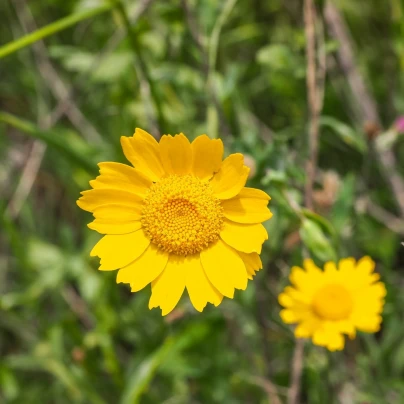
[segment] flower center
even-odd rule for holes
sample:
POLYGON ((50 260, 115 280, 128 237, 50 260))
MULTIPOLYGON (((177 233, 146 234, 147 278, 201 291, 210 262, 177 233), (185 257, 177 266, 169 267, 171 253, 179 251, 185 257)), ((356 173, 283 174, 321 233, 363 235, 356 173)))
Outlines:
POLYGON ((334 284, 329 284, 320 289, 315 295, 312 304, 314 312, 320 317, 326 320, 331 320, 338 321, 347 318, 351 312, 353 307, 353 302, 350 293, 342 285, 334 284))
POLYGON ((151 186, 144 200, 141 222, 145 232, 153 243, 166 252, 179 255, 186 255, 198 253, 210 244, 218 239, 223 223, 223 209, 219 200, 214 197, 210 184, 190 175, 179 176, 171 175, 151 186))

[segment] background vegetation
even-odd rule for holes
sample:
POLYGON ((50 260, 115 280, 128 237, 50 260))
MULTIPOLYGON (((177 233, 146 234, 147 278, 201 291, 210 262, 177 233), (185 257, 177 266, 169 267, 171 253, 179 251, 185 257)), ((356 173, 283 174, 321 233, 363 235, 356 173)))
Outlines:
POLYGON ((395 120, 404 112, 404 2, 400 0, 337 1, 316 2, 316 21, 313 26, 311 1, 277 0, 185 0, 106 2, 99 0, 4 0, 0 2, 0 262, 0 403, 143 403, 147 404, 218 403, 230 404, 253 403, 404 403, 404 249, 400 244, 404 230, 404 160, 403 123, 395 120), (114 284, 114 274, 97 272, 98 259, 90 259, 89 251, 99 236, 85 226, 91 216, 77 208, 75 201, 94 175, 99 161, 125 161, 118 142, 121 135, 131 135, 137 126, 155 134, 185 132, 191 139, 202 133, 223 138, 227 153, 239 151, 248 155, 248 164, 252 167, 251 186, 262 188, 272 196, 273 218, 266 224, 270 237, 263 250, 264 268, 244 292, 198 314, 185 297, 177 309, 166 318, 147 308, 149 289, 133 295, 125 286, 114 284), (374 258, 388 291, 382 330, 376 335, 362 335, 348 343, 344 352, 330 353, 307 342, 301 359, 291 329, 280 321, 277 295, 287 283, 290 267, 310 254, 320 266, 327 260, 367 254, 374 258), (316 131, 319 127, 318 166, 313 189, 307 187, 306 162, 316 165, 316 131), (34 33, 20 42, 12 42, 28 33, 34 33), (294 378, 302 365, 302 380, 294 378))

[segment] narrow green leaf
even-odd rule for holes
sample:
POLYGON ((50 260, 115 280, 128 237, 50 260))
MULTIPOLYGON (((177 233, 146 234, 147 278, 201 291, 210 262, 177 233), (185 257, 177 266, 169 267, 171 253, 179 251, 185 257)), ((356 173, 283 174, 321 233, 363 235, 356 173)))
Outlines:
POLYGON ((342 122, 332 117, 322 116, 319 121, 319 122, 322 127, 327 127, 331 129, 341 138, 343 142, 362 153, 366 152, 367 148, 367 145, 364 138, 359 133, 349 126, 342 122))
POLYGON ((320 260, 324 262, 327 261, 336 261, 337 259, 336 253, 329 239, 325 235, 321 227, 315 222, 310 219, 304 219, 302 225, 300 229, 300 235, 303 242, 314 256, 315 256, 320 260))
POLYGON ((96 165, 92 163, 90 159, 69 145, 59 134, 49 130, 42 130, 32 123, 5 112, 0 112, 0 122, 3 122, 12 126, 33 137, 41 140, 51 147, 55 148, 71 160, 75 162, 88 172, 92 174, 96 172, 96 165))
POLYGON ((157 351, 153 353, 141 363, 139 367, 132 373, 127 382, 127 387, 123 393, 121 404, 138 404, 141 396, 148 387, 152 379, 158 368, 175 345, 175 339, 168 338, 157 351))
POLYGON ((54 22, 24 36, 1 47, 0 48, 0 59, 44 38, 52 35, 69 27, 74 25, 79 22, 90 18, 110 10, 115 7, 115 3, 111 1, 99 7, 90 9, 79 13, 75 13, 54 22))
POLYGON ((159 369, 168 361, 174 362, 179 360, 178 356, 173 360, 173 356, 187 349, 194 344, 200 344, 209 335, 210 329, 205 324, 197 326, 195 325, 189 327, 179 334, 166 338, 161 346, 144 360, 140 364, 129 376, 127 380, 126 387, 122 395, 121 404, 135 404, 142 403, 141 397, 149 387, 152 382, 153 378, 159 369))
POLYGON ((304 208, 303 207, 301 211, 305 217, 317 223, 322 229, 324 231, 330 236, 334 238, 335 236, 336 238, 336 233, 334 228, 330 222, 327 219, 320 215, 308 209, 304 208))
POLYGON ((354 205, 355 201, 355 196, 356 180, 355 175, 351 173, 344 178, 339 189, 336 201, 335 201, 330 217, 334 227, 339 234, 343 231, 344 227, 348 226, 352 223, 354 205))

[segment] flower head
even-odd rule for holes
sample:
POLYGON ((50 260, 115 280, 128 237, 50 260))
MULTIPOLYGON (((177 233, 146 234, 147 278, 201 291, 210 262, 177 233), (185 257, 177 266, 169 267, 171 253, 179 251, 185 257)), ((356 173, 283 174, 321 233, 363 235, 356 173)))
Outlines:
POLYGON ((404 133, 404 116, 399 116, 394 123, 394 126, 396 130, 400 133, 404 133))
POLYGON ((204 135, 197 137, 191 144, 183 134, 172 136, 164 134, 159 143, 148 133, 137 128, 133 137, 122 137, 121 142, 125 156, 133 166, 111 162, 100 163, 100 176, 90 182, 91 190, 82 192, 82 196, 77 203, 82 209, 92 212, 95 219, 88 226, 105 236, 95 245, 90 254, 101 258, 100 270, 118 270, 117 282, 130 284, 132 292, 139 291, 151 283, 152 294, 149 303, 149 308, 160 307, 164 316, 174 309, 186 288, 195 308, 201 312, 208 302, 219 306, 224 296, 233 298, 235 289, 245 290, 248 282, 262 266, 259 256, 263 242, 267 239, 267 232, 261 223, 273 216, 267 207, 270 198, 264 191, 244 187, 250 170, 244 164, 242 154, 233 154, 222 161, 223 145, 222 140, 213 140, 204 135))
POLYGON ((374 272, 375 264, 369 257, 365 257, 356 262, 353 257, 340 260, 338 267, 332 262, 325 263, 324 272, 318 268, 311 259, 304 260, 304 269, 297 267, 293 267, 289 278, 294 287, 287 286, 278 298, 280 304, 286 308, 281 311, 281 318, 285 323, 296 324, 295 336, 299 338, 312 338, 313 343, 327 348, 332 351, 344 349, 344 334, 354 339, 357 330, 372 333, 379 331, 382 319, 381 315, 383 308, 386 291, 384 284, 378 281, 380 276, 374 272))

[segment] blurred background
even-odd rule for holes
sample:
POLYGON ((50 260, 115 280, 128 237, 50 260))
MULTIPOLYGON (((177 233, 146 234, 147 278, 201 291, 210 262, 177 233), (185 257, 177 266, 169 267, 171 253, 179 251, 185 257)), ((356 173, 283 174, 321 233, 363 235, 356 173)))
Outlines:
POLYGON ((100 0, 1 0, 0 5, 0 403, 245 404, 404 403, 404 248, 401 244, 404 232, 404 55, 404 1, 297 0, 149 0, 104 2, 100 0), (171 315, 162 318, 159 310, 148 311, 149 289, 131 295, 126 285, 115 285, 115 274, 97 272, 98 261, 88 254, 100 236, 86 227, 92 216, 80 210, 74 202, 97 172, 98 161, 125 161, 119 142, 120 135, 130 136, 137 126, 155 135, 184 132, 191 140, 202 132, 223 139, 227 153, 243 152, 251 169, 249 184, 270 193, 273 218, 265 224, 270 234, 262 253, 264 266, 245 292, 237 292, 234 300, 225 299, 219 307, 207 306, 202 314, 195 312, 186 296, 171 315), (288 282, 289 269, 310 255, 320 266, 327 260, 371 255, 388 289, 382 330, 375 335, 361 334, 341 352, 332 353, 306 342, 303 356, 296 350, 292 328, 281 323, 277 296, 288 282))

